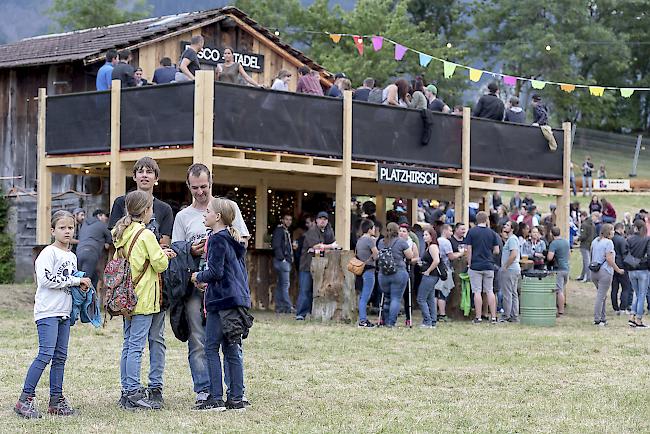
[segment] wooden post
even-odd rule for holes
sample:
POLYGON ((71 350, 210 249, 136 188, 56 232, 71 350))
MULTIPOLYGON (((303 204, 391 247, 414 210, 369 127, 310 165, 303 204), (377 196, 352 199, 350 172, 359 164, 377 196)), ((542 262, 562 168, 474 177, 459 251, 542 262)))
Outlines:
POLYGON ((38 167, 37 180, 38 184, 37 195, 37 232, 36 236, 38 244, 49 244, 51 240, 50 222, 51 218, 51 201, 52 175, 50 170, 47 166, 46 157, 46 102, 47 96, 45 88, 38 88, 38 126, 37 137, 38 167))
POLYGON ((345 250, 350 250, 351 208, 351 183, 352 139, 352 91, 345 91, 343 103, 343 143, 342 174, 336 178, 336 218, 335 237, 338 244, 345 250))
POLYGON ((413 199, 412 197, 409 202, 409 206, 411 222, 411 226, 417 223, 418 207, 418 200, 417 198, 413 199))
POLYGON ((469 107, 463 107, 462 132, 462 163, 462 174, 460 192, 461 202, 456 204, 456 221, 465 223, 465 225, 469 226, 469 210, 468 212, 470 197, 469 185, 470 179, 470 148, 471 144, 470 140, 471 122, 471 111, 469 107))
POLYGON ((110 199, 111 207, 117 197, 125 194, 126 186, 126 172, 120 157, 121 147, 121 80, 112 80, 111 91, 111 144, 110 167, 110 199))
POLYGON ((214 71, 201 71, 196 72, 195 79, 194 123, 193 158, 193 163, 202 163, 212 170, 213 158, 212 150, 214 133, 213 129, 214 109, 214 71))
POLYGON ((268 183, 266 179, 261 178, 256 185, 256 213, 255 236, 255 248, 260 249, 264 248, 264 237, 267 231, 268 219, 268 183))
MULTIPOLYGON (((454 222, 456 223, 460 222, 464 222, 463 218, 462 209, 462 193, 463 187, 454 187, 454 222)), ((467 212, 467 210, 464 211, 467 212)))
POLYGON ((375 197, 376 213, 376 218, 383 224, 383 228, 385 229, 386 223, 386 198, 381 190, 375 197))
POLYGON ((562 238, 569 239, 569 212, 571 188, 570 187, 570 174, 571 154, 572 142, 571 123, 565 122, 563 125, 563 137, 564 141, 563 158, 563 174, 562 195, 557 197, 557 225, 560 229, 562 238))

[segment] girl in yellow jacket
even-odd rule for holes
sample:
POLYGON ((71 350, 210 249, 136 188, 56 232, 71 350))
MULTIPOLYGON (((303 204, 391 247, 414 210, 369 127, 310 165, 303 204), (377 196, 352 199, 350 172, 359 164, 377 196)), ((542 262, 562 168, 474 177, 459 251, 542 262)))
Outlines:
MULTIPOLYGON (((153 212, 153 196, 143 191, 133 191, 125 197, 126 215, 117 222, 112 232, 117 255, 127 255, 130 247, 133 244, 129 260, 133 282, 138 282, 134 289, 137 296, 137 304, 131 318, 124 317, 124 341, 120 366, 123 397, 119 402, 126 410, 145 409, 152 409, 152 403, 148 400, 140 381, 141 359, 152 323, 152 315, 159 312, 162 299, 162 291, 158 275, 168 268, 168 259, 175 256, 173 250, 161 248, 152 232, 144 227, 150 222, 153 212)), ((155 361, 164 367, 164 360, 155 361)))

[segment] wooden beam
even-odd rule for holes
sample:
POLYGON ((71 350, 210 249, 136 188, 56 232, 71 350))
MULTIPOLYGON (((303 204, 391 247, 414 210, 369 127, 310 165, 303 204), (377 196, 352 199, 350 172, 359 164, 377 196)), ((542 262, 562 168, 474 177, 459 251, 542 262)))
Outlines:
POLYGON ((500 184, 481 181, 473 180, 469 182, 469 187, 473 190, 498 191, 504 191, 526 193, 542 194, 547 195, 558 196, 562 194, 562 188, 539 187, 520 185, 500 184))
MULTIPOLYGON (((462 187, 454 187, 454 222, 456 223, 460 222, 464 222, 461 208, 463 202, 463 198, 462 193, 463 195, 462 187)), ((464 211, 467 213, 469 210, 464 211)))
POLYGON ((82 155, 74 156, 70 155, 62 156, 47 156, 45 159, 44 164, 49 167, 79 165, 101 165, 111 161, 111 155, 101 154, 90 154, 86 155, 82 155))
POLYGON ((408 205, 409 209, 411 225, 413 225, 417 223, 418 222, 417 218, 418 212, 418 199, 416 198, 411 198, 408 205))
POLYGON ((212 169, 213 161, 213 138, 214 94, 214 71, 205 71, 201 70, 196 73, 195 86, 194 119, 193 161, 193 162, 205 164, 208 168, 212 169))
POLYGON ((267 232, 268 220, 268 184, 265 178, 259 178, 256 187, 256 212, 255 235, 255 248, 260 249, 264 248, 264 237, 267 232))
POLYGON ((46 101, 47 97, 45 88, 38 88, 38 123, 37 138, 38 166, 37 181, 38 185, 37 194, 37 221, 36 236, 38 244, 49 244, 51 240, 50 222, 51 218, 51 198, 52 180, 51 173, 46 163, 46 101))
POLYGON ((341 175, 337 177, 336 184, 336 218, 335 237, 338 244, 345 250, 350 250, 351 208, 352 161, 352 91, 344 91, 343 108, 343 146, 341 175))
POLYGON ((121 161, 121 119, 121 80, 112 80, 111 95, 111 143, 110 166, 110 207, 118 196, 125 195, 126 185, 124 165, 121 161))
POLYGON ((461 153, 462 157, 461 164, 462 169, 461 186, 461 202, 456 205, 456 221, 462 221, 469 227, 469 212, 468 212, 470 197, 469 199, 470 189, 470 148, 471 144, 470 140, 471 124, 471 111, 469 107, 463 107, 462 132, 462 146, 461 153))
POLYGON ((569 209, 570 205, 570 171, 572 144, 571 122, 564 122, 563 125, 564 146, 563 151, 563 176, 562 193, 557 200, 557 226, 560 228, 561 236, 567 239, 569 238, 569 219, 570 213, 569 209))
POLYGON ((383 224, 383 229, 385 229, 386 223, 386 197, 380 188, 375 197, 376 212, 376 216, 379 221, 383 224))
MULTIPOLYGON (((190 164, 193 158, 193 148, 170 148, 166 149, 152 149, 138 150, 120 151, 120 161, 128 163, 129 162, 134 162, 145 156, 149 156, 159 162, 167 160, 185 160, 182 162, 190 164)), ((180 161, 174 161, 175 163, 180 161)))

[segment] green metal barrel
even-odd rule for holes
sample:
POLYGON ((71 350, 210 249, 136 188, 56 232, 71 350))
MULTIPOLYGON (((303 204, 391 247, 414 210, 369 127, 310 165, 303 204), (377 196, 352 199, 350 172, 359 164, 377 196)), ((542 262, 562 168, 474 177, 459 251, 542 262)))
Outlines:
POLYGON ((554 326, 556 323, 556 295, 555 291, 556 285, 556 279, 555 275, 550 275, 546 277, 532 277, 526 276, 522 277, 520 307, 520 316, 522 324, 536 326, 554 326))

